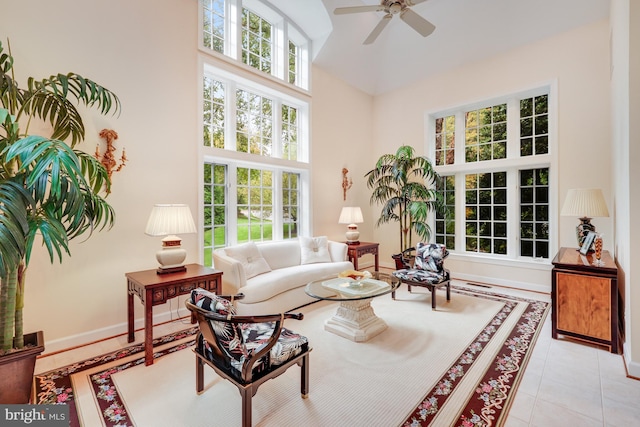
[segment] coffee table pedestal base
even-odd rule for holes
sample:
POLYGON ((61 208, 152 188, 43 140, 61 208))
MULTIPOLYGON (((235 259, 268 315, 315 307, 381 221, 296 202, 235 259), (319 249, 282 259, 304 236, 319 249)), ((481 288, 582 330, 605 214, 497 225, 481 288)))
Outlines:
POLYGON ((341 301, 336 313, 333 317, 325 321, 325 330, 329 331, 338 335, 356 342, 364 342, 377 335, 387 328, 387 324, 380 318, 376 316, 371 305, 371 299, 363 300, 341 301))

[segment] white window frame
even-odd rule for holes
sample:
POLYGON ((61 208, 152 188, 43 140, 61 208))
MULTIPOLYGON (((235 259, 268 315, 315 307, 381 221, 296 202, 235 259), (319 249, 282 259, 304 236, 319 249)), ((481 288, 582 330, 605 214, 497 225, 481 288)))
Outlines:
POLYGON ((273 39, 271 76, 281 83, 305 91, 310 91, 311 73, 310 60, 311 40, 299 27, 277 8, 265 0, 225 0, 225 41, 223 54, 204 46, 203 25, 203 7, 201 3, 198 8, 199 18, 199 49, 204 53, 230 62, 256 73, 267 74, 242 62, 242 49, 241 44, 242 30, 241 25, 243 8, 246 8, 258 14, 273 25, 272 39, 273 39), (299 55, 298 77, 295 84, 288 83, 288 40, 293 40, 299 50, 299 55))
MULTIPOLYGON (((558 160, 557 133, 558 97, 557 82, 552 81, 514 92, 502 95, 489 99, 436 110, 425 113, 426 153, 433 159, 435 155, 435 119, 439 117, 455 115, 456 119, 455 130, 456 134, 455 161, 453 165, 433 166, 440 175, 455 175, 456 223, 455 250, 450 251, 455 259, 488 262, 498 265, 512 266, 520 264, 528 266, 543 264, 549 265, 552 254, 558 243, 558 160), (508 250, 506 255, 467 252, 465 238, 465 174, 506 171, 508 186, 507 194, 508 206, 507 216, 508 236, 508 250), (549 258, 519 257, 520 233, 520 197, 519 170, 549 167, 549 258), (466 163, 464 146, 465 112, 507 102, 507 158, 495 160, 466 163), (519 100, 548 93, 549 141, 549 150, 548 154, 520 157, 520 145, 519 100)), ((431 219, 431 226, 435 228, 435 215, 431 219)))
MULTIPOLYGON (((236 194, 232 190, 235 186, 235 167, 248 167, 272 170, 274 174, 273 235, 275 241, 281 239, 283 223, 280 217, 283 208, 281 200, 281 171, 300 173, 299 188, 300 193, 299 210, 298 236, 311 235, 311 198, 309 146, 310 128, 310 99, 294 92, 288 93, 282 91, 268 79, 257 79, 253 73, 241 73, 205 55, 199 57, 200 69, 198 92, 199 105, 198 112, 199 137, 198 141, 200 154, 199 183, 204 183, 203 164, 208 163, 226 164, 228 168, 227 244, 231 245, 236 243, 236 235, 232 232, 237 229, 236 215, 230 215, 237 206, 236 194), (236 145, 236 89, 240 88, 270 98, 273 102, 274 120, 273 125, 273 149, 271 157, 235 151, 236 145), (203 143, 203 84, 205 74, 225 84, 225 148, 206 147, 203 143), (298 125, 298 160, 281 159, 281 107, 283 102, 297 109, 298 125)), ((204 197, 201 189, 200 194, 199 206, 204 206, 204 197)), ((204 245, 201 240, 200 254, 204 257, 204 245)), ((204 230, 204 217, 199 226, 204 230)))

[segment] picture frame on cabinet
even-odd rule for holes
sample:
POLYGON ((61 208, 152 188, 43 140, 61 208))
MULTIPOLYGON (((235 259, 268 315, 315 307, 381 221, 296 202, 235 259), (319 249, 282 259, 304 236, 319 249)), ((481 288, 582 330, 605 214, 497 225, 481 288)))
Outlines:
POLYGON ((583 242, 583 243, 579 251, 581 254, 586 255, 591 249, 594 240, 597 234, 593 231, 589 231, 583 242))

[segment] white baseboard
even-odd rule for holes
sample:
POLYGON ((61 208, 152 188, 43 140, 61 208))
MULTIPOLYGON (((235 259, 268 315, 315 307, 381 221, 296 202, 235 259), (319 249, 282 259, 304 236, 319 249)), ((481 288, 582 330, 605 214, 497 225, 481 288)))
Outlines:
POLYGON ((501 279, 494 277, 485 277, 476 275, 462 274, 456 273, 452 279, 474 283, 478 283, 488 285, 494 285, 504 287, 541 293, 550 294, 551 290, 549 286, 545 285, 525 282, 517 282, 519 281, 501 279))
POLYGON ((640 363, 632 361, 629 355, 630 355, 629 345, 626 341, 623 346, 623 352, 624 360, 626 365, 627 373, 628 375, 636 378, 640 378, 640 363))
MULTIPOLYGON (((476 283, 488 285, 494 285, 503 287, 548 294, 552 293, 549 285, 526 282, 521 282, 508 279, 502 279, 494 277, 489 277, 455 272, 455 274, 452 273, 452 279, 462 281, 467 281, 472 283, 476 283)), ((395 270, 395 266, 387 263, 381 263, 379 266, 395 270)))
MULTIPOLYGON (((86 332, 49 341, 46 338, 46 330, 44 330, 45 340, 45 349, 43 356, 48 354, 65 350, 81 346, 122 335, 127 335, 127 321, 117 324, 86 332)), ((182 317, 189 316, 189 312, 184 305, 184 300, 189 295, 185 295, 169 301, 166 305, 167 309, 159 313, 153 315, 153 324, 156 325, 175 320, 182 317)), ((134 330, 144 329, 144 317, 134 319, 134 330)), ((134 301, 139 304, 139 299, 134 301)), ((141 339, 137 339, 135 342, 141 341, 141 339)), ((160 305, 153 310, 160 308, 160 305)))

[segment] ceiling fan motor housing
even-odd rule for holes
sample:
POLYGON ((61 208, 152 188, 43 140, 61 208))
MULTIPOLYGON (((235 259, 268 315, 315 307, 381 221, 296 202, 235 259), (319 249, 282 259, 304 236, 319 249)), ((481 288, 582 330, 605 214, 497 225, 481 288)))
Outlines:
POLYGON ((393 2, 389 4, 388 8, 388 12, 392 14, 397 14, 401 12, 403 8, 403 7, 400 2, 393 2))

